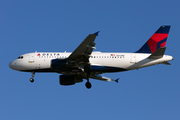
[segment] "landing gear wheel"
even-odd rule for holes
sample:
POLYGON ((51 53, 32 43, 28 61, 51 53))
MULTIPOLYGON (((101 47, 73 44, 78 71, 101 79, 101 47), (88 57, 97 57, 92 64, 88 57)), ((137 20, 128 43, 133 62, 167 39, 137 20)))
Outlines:
POLYGON ((32 78, 30 78, 30 82, 33 83, 34 82, 34 78, 35 72, 32 72, 32 76, 31 74, 32 78))
POLYGON ((33 83, 34 81, 34 79, 32 78, 30 78, 30 82, 33 83))
POLYGON ((86 82, 85 86, 86 86, 89 90, 92 86, 90 82, 86 82))

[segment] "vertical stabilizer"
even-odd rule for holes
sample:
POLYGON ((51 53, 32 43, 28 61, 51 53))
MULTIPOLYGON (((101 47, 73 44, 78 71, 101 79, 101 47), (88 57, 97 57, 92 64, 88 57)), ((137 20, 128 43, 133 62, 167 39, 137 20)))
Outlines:
POLYGON ((151 54, 155 52, 157 50, 162 47, 165 47, 166 43, 170 28, 170 26, 161 26, 151 37, 136 53, 151 53, 151 54))

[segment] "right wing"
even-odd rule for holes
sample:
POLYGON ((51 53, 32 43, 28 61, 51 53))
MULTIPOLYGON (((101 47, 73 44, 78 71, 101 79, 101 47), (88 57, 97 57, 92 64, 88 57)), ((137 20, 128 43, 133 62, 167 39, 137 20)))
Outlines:
POLYGON ((66 69, 67 66, 69 68, 67 69, 77 68, 81 70, 83 73, 85 68, 89 69, 91 68, 90 65, 89 58, 93 50, 94 48, 95 50, 95 42, 94 44, 95 39, 99 32, 97 32, 93 34, 89 34, 79 46, 70 54, 68 58, 64 59, 55 59, 51 61, 51 69, 58 71, 60 71, 62 69, 66 69))
POLYGON ((67 57, 68 63, 69 63, 73 66, 71 67, 79 67, 83 69, 84 69, 85 65, 86 66, 90 67, 89 58, 93 50, 94 48, 95 50, 95 45, 94 41, 96 37, 97 36, 98 36, 99 31, 93 34, 89 34, 79 46, 72 52, 68 58, 67 57))

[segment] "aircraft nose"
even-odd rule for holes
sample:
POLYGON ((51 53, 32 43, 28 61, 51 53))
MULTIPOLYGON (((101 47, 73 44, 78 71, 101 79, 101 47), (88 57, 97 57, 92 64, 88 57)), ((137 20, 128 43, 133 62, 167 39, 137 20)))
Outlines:
POLYGON ((15 66, 14 61, 13 61, 9 63, 9 67, 12 69, 14 69, 14 64, 15 66))
POLYGON ((14 70, 19 70, 19 67, 21 66, 17 65, 17 63, 15 59, 14 62, 13 60, 10 64, 9 62, 9 67, 14 70))

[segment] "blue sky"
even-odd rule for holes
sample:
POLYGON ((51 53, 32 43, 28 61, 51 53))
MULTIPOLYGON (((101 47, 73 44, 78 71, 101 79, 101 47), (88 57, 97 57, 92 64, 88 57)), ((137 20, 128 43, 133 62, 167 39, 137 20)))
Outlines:
POLYGON ((0 119, 7 120, 33 120, 39 119, 48 120, 67 119, 89 120, 100 119, 107 120, 111 119, 116 120, 163 120, 180 120, 180 99, 179 58, 179 47, 180 9, 178 0, 129 0, 125 1, 113 0, 93 0, 89 1, 79 0, 56 0, 52 1, 42 0, 30 0, 26 1, 22 0, 7 0, 0 2, 0 39, 1 63, 0 61, 1 71, 0 96, 0 119), (88 34, 100 31, 99 35, 96 39, 96 50, 103 52, 133 52, 139 49, 161 25, 172 25, 167 43, 166 54, 174 56, 174 60, 170 62, 173 65, 159 65, 126 72, 107 74, 105 76, 113 78, 120 78, 119 83, 111 82, 104 82, 91 79, 92 87, 89 91, 84 85, 86 81, 72 86, 59 86, 59 74, 55 73, 37 73, 33 84, 28 81, 32 73, 25 73, 12 70, 7 65, 19 56, 26 53, 38 51, 41 52, 62 52, 66 51, 71 52, 81 43, 88 34))

